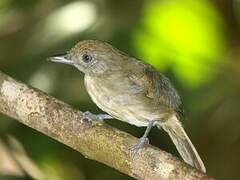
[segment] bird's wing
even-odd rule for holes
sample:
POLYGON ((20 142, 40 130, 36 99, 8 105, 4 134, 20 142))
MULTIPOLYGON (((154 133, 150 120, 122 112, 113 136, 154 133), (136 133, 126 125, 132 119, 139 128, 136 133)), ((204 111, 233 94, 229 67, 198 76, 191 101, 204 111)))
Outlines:
POLYGON ((181 101, 180 97, 177 92, 173 86, 170 82, 168 78, 159 72, 150 65, 144 63, 140 61, 134 61, 132 69, 130 74, 129 75, 129 79, 134 83, 140 86, 145 87, 143 88, 147 97, 159 102, 159 104, 164 105, 169 108, 172 109, 181 114, 183 113, 181 106, 181 101))

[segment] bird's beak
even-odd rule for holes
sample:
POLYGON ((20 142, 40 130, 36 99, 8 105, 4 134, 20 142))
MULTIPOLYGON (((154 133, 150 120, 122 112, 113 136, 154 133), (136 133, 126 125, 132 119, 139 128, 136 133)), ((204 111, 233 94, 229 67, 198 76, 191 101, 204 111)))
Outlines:
POLYGON ((49 57, 47 60, 52 62, 61 63, 65 64, 74 65, 74 62, 71 60, 67 58, 67 53, 62 54, 49 57))

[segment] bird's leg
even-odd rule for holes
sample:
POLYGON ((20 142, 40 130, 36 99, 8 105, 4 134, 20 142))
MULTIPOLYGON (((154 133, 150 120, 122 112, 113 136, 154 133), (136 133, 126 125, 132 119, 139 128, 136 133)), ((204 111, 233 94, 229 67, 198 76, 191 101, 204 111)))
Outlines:
POLYGON ((102 122, 107 119, 115 119, 113 117, 107 114, 94 114, 88 111, 87 111, 83 113, 82 118, 83 119, 91 119, 96 120, 100 122, 102 122))
POLYGON ((150 121, 145 131, 143 136, 140 138, 138 143, 134 146, 133 145, 132 152, 133 150, 133 155, 134 155, 139 151, 137 150, 141 149, 144 145, 149 143, 149 141, 147 137, 151 129, 154 125, 154 124, 156 121, 154 120, 152 121, 150 121))

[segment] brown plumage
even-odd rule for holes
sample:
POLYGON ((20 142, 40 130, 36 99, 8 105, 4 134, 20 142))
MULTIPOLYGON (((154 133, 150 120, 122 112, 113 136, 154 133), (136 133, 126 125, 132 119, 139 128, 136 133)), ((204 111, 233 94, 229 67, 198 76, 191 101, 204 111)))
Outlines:
POLYGON ((176 146, 178 151, 184 160, 186 162, 205 172, 206 171, 204 165, 197 152, 184 130, 179 120, 179 115, 182 111, 181 106, 181 100, 177 92, 170 82, 169 79, 159 72, 152 66, 127 55, 110 45, 99 41, 89 40, 80 42, 66 54, 63 56, 52 57, 51 60, 55 62, 70 64, 77 68, 85 74, 84 82, 87 90, 95 104, 110 115, 110 116, 125 122, 138 126, 146 126, 147 128, 143 136, 134 148, 135 151, 139 150, 144 144, 146 142, 147 136, 152 126, 162 127, 169 135, 176 146))

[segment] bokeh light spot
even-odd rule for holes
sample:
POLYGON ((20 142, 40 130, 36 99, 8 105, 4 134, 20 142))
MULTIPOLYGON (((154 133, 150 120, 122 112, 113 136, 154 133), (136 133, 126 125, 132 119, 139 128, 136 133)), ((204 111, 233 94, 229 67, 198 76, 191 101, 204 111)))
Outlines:
POLYGON ((60 39, 66 37, 75 33, 78 33, 83 31, 87 29, 92 25, 93 25, 96 20, 97 14, 97 10, 96 6, 93 2, 83 1, 76 1, 71 3, 70 3, 58 9, 51 14, 49 16, 46 21, 46 32, 54 38, 56 39, 60 39))
POLYGON ((171 69, 183 84, 189 87, 197 87, 202 85, 211 80, 216 72, 218 66, 222 59, 222 55, 226 48, 226 43, 223 38, 224 26, 223 22, 220 16, 208 1, 198 1, 184 0, 182 1, 172 0, 170 1, 152 1, 145 4, 143 13, 142 24, 134 33, 133 37, 134 45, 139 56, 143 58, 161 70, 166 70, 171 69))

